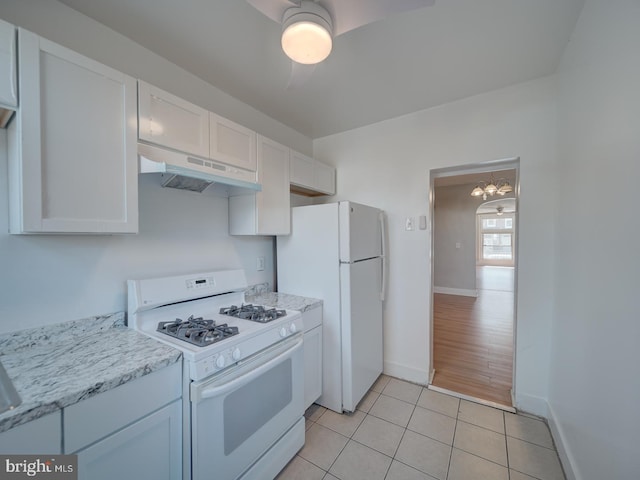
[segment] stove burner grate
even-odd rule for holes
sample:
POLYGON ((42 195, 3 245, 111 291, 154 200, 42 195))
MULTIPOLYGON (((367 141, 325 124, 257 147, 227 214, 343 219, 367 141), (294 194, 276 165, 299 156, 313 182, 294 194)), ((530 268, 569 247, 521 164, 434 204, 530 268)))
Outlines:
POLYGON ((249 304, 244 304, 239 307, 234 305, 221 308, 219 313, 222 314, 244 319, 262 323, 266 323, 279 318, 286 316, 286 311, 274 308, 266 308, 262 306, 249 304))
POLYGON ((206 320, 201 317, 195 318, 191 316, 184 320, 178 318, 174 321, 162 322, 158 324, 157 331, 197 346, 207 346, 239 333, 238 327, 233 327, 226 324, 216 325, 215 320, 206 320))

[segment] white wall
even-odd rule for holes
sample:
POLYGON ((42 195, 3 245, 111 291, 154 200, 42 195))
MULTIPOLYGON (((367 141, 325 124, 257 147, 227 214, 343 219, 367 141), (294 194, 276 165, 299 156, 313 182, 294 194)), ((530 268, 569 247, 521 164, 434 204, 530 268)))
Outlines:
POLYGON ((483 202, 475 197, 471 197, 470 193, 474 184, 436 187, 434 199, 434 219, 433 223, 434 233, 434 276, 433 283, 435 287, 459 290, 466 290, 467 295, 476 291, 476 214, 478 206, 483 202))
POLYGON ((637 192, 640 172, 640 3, 636 0, 587 0, 560 67, 559 125, 560 191, 558 207, 555 320, 553 324, 549 400, 551 421, 561 441, 565 467, 569 466, 569 478, 588 479, 638 479, 640 474, 640 415, 638 411, 640 404, 640 317, 638 311, 640 212, 637 192))
MULTIPOLYGON (((126 310, 126 279, 225 268, 245 268, 249 283, 275 282, 273 237, 244 238, 228 236, 227 199, 214 196, 161 188, 157 176, 142 176, 139 183, 140 234, 130 236, 17 236, 8 234, 8 219, 6 131, 0 129, 0 332, 9 331, 118 311, 126 310), (256 271, 256 256, 265 256, 267 268, 261 272, 256 271)), ((144 79, 305 153, 311 153, 311 140, 242 103, 111 30, 55 1, 39 0, 1 0, 0 17, 138 78, 144 79)))
POLYGON ((314 154, 317 159, 338 166, 336 200, 347 199, 380 207, 386 211, 389 221, 390 262, 389 295, 385 305, 385 372, 419 382, 427 382, 430 357, 429 318, 430 306, 430 232, 418 230, 407 232, 404 228, 405 217, 429 213, 429 169, 520 157, 520 218, 519 289, 517 315, 517 357, 516 374, 517 404, 528 411, 545 414, 548 382, 549 348, 553 292, 553 225, 554 197, 546 190, 552 190, 556 158, 556 78, 550 77, 484 94, 314 141, 314 154))

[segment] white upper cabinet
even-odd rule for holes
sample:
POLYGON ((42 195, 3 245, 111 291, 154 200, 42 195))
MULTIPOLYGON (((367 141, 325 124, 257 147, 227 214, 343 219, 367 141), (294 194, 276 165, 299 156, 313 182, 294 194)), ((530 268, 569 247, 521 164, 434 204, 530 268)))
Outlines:
POLYGON ((314 184, 314 166, 315 160, 312 158, 291 149, 290 164, 290 182, 291 184, 309 188, 313 188, 314 184))
POLYGON ((200 157, 209 158, 209 112, 202 108, 178 97, 142 81, 138 81, 139 123, 139 139, 151 143, 163 146, 200 157))
POLYGON ((19 28, 19 79, 20 107, 8 131, 10 209, 10 233, 134 233, 138 228, 136 126, 136 83, 133 78, 19 28))
POLYGON ((314 188, 319 192, 330 195, 334 195, 336 190, 336 180, 335 178, 336 172, 335 168, 329 165, 316 161, 314 165, 314 188))
POLYGON ((257 165, 258 181, 262 186, 262 191, 255 194, 234 196, 229 198, 229 217, 230 235, 290 235, 289 159, 289 148, 260 135, 257 135, 257 165))
POLYGON ((327 195, 331 195, 335 194, 335 168, 317 161, 317 160, 295 151, 291 150, 290 164, 291 176, 291 192, 309 196, 327 195))
POLYGON ((18 106, 17 83, 16 32, 15 26, 0 19, 0 107, 14 109, 18 106))
POLYGON ((210 124, 210 158, 225 163, 254 172, 256 171, 257 165, 256 132, 213 113, 210 113, 209 126, 210 124))

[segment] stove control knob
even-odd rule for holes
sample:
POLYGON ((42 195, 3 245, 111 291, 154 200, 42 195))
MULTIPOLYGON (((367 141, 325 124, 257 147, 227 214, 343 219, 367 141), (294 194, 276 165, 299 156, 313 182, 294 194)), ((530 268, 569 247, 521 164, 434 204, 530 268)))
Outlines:
POLYGON ((283 326, 280 330, 280 336, 281 338, 285 338, 287 335, 287 329, 284 327, 283 326))
POLYGON ((291 334, 295 334, 297 332, 297 328, 295 324, 293 323, 289 326, 289 330, 291 334))
POLYGON ((236 347, 233 351, 232 353, 232 357, 234 361, 236 361, 240 360, 241 356, 241 352, 239 348, 236 347))
POLYGON ((217 368, 224 368, 225 364, 225 358, 223 355, 219 355, 215 361, 215 364, 217 368))

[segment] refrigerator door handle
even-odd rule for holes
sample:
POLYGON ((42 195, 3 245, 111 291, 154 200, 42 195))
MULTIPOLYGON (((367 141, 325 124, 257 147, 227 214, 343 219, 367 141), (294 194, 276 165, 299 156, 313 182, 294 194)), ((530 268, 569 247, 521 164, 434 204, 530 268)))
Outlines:
POLYGON ((382 271, 382 277, 380 295, 380 300, 384 301, 386 297, 387 271, 387 263, 386 258, 387 254, 386 233, 386 224, 383 210, 379 214, 380 229, 381 235, 381 249, 382 271))

